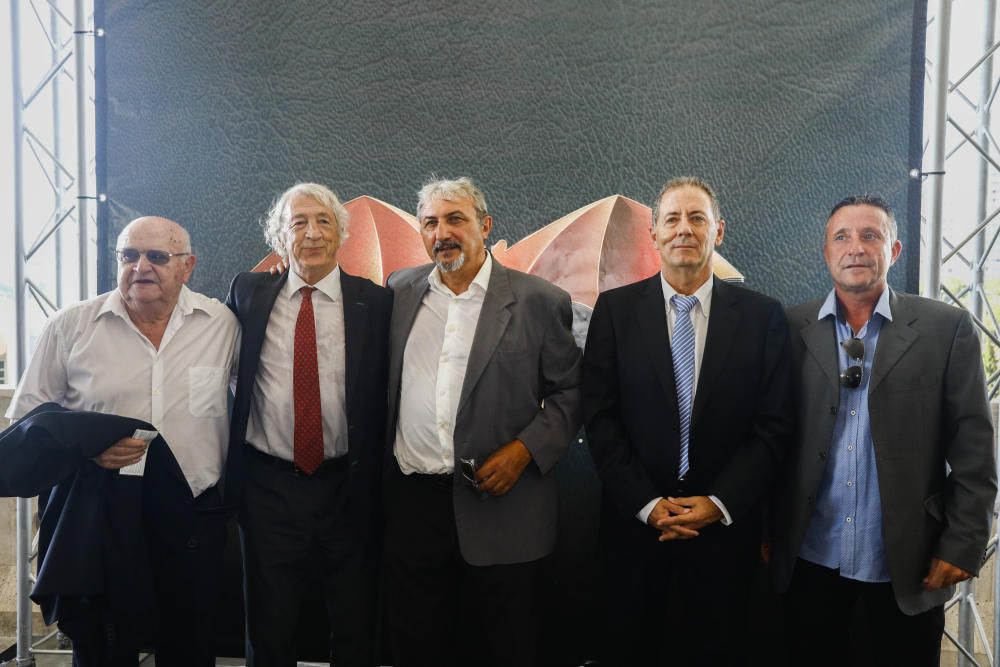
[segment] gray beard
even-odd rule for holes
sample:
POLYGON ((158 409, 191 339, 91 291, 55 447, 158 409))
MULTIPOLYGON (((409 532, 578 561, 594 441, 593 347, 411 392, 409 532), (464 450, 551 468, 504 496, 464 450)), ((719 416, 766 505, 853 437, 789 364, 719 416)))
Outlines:
POLYGON ((456 259, 449 263, 435 258, 435 264, 442 273, 448 273, 456 271, 462 268, 466 260, 466 255, 463 250, 456 259))

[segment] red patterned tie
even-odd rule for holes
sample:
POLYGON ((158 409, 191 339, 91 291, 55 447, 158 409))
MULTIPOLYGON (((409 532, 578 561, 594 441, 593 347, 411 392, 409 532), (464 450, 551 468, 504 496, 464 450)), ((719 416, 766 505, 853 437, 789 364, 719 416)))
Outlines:
POLYGON ((322 418, 318 372, 315 320, 311 295, 315 288, 306 286, 300 289, 302 299, 295 327, 293 376, 294 392, 294 464, 307 474, 312 474, 323 461, 323 439, 322 418))

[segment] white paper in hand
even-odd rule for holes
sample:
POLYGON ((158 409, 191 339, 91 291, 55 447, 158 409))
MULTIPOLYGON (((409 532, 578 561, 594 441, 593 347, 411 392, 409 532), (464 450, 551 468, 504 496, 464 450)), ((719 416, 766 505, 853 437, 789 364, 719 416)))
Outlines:
MULTIPOLYGON (((146 462, 146 454, 144 454, 141 459, 137 462, 119 469, 119 474, 123 475, 138 476, 143 476, 146 462)), ((143 430, 137 429, 131 438, 142 440, 149 444, 158 435, 158 431, 143 430)))

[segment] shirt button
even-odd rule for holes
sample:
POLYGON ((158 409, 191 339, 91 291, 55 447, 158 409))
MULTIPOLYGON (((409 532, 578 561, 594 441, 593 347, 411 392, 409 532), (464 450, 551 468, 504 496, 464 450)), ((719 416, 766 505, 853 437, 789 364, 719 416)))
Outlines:
POLYGON ((852 523, 852 517, 849 516, 845 518, 847 523, 852 523))
POLYGON ((851 410, 850 414, 853 416, 856 416, 856 410, 851 410))
POLYGON ((853 445, 848 445, 847 450, 849 451, 853 451, 854 449, 854 445, 852 444, 853 445))
POLYGON ((848 487, 852 487, 853 486, 853 482, 852 481, 848 481, 847 484, 848 487))

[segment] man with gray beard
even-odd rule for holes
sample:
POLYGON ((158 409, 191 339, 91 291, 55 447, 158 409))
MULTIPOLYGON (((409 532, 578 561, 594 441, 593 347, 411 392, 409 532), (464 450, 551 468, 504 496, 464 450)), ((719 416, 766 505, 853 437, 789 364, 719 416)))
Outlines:
POLYGON ((571 302, 568 293, 539 278, 504 268, 484 248, 492 224, 482 192, 467 178, 431 181, 420 190, 417 217, 425 248, 434 263, 398 272, 388 280, 395 299, 390 330, 389 417, 391 448, 384 483, 386 523, 385 546, 386 601, 394 663, 398 667, 478 664, 504 666, 533 664, 539 622, 537 592, 540 562, 553 550, 556 534, 556 483, 552 470, 580 426, 580 352, 573 339, 571 302))

